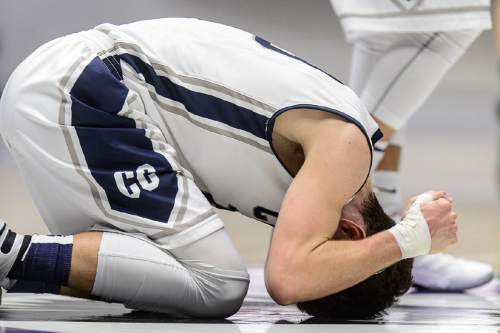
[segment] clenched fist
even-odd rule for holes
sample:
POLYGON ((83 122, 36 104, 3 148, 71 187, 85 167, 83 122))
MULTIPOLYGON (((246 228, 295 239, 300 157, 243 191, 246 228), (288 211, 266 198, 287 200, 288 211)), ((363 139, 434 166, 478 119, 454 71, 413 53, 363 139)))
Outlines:
POLYGON ((428 225, 431 238, 431 253, 435 253, 443 251, 449 246, 457 242, 457 225, 456 223, 457 215, 453 210, 451 198, 444 192, 432 192, 433 201, 421 204, 420 209, 428 225))
POLYGON ((456 213, 452 211, 452 199, 444 192, 438 192, 430 191, 411 199, 405 217, 397 224, 388 230, 393 234, 401 250, 402 259, 443 251, 447 247, 457 241, 456 213))

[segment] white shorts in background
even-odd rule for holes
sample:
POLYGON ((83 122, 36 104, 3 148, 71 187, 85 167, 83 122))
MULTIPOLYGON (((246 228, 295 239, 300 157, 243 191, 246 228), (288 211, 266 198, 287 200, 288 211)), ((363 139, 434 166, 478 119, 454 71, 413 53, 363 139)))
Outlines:
POLYGON ((358 31, 385 32, 423 32, 469 30, 483 30, 491 28, 490 0, 485 0, 330 0, 346 34, 349 38, 352 33, 358 31))

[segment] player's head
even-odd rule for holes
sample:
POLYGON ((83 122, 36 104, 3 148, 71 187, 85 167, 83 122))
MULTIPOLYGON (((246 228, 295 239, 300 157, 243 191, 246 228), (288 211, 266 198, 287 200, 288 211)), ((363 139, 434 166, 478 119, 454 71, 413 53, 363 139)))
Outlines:
MULTIPOLYGON (((406 259, 391 266, 363 281, 347 289, 320 299, 304 302, 297 304, 300 310, 314 316, 328 318, 370 318, 378 315, 385 309, 389 307, 403 294, 411 287, 412 281, 411 275, 412 259, 406 259)), ((362 222, 356 221, 341 221, 339 229, 333 238, 340 239, 356 239, 363 238, 390 228, 396 223, 384 213, 373 192, 369 192, 363 199, 361 213, 362 222)))

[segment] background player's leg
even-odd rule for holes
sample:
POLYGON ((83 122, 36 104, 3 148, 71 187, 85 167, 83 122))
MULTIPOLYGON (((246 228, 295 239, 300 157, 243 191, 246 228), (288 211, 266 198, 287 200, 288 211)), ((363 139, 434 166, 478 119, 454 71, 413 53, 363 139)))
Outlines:
MULTIPOLYGON (((441 79, 475 39, 481 31, 457 31, 446 33, 442 32, 426 33, 373 33, 359 32, 348 37, 354 45, 353 59, 351 69, 351 85, 365 103, 372 114, 380 123, 384 135, 383 142, 375 146, 377 150, 374 156, 374 166, 379 166, 373 177, 373 182, 380 190, 377 194, 384 209, 396 219, 403 215, 403 203, 399 189, 399 175, 396 166, 397 150, 390 148, 388 157, 381 163, 387 145, 401 140, 402 135, 398 138, 396 133, 422 105, 434 90, 441 79)), ((490 266, 470 261, 459 260, 447 255, 437 255, 415 259, 413 273, 415 281, 418 285, 432 289, 451 290, 462 290, 486 283, 493 277, 493 271, 490 266)))
POLYGON ((373 171, 373 184, 377 190, 377 198, 387 214, 397 221, 401 219, 404 212, 404 203, 401 192, 400 171, 400 161, 406 135, 406 131, 404 127, 393 136, 390 143, 385 150, 382 158, 378 165, 376 170, 373 171))

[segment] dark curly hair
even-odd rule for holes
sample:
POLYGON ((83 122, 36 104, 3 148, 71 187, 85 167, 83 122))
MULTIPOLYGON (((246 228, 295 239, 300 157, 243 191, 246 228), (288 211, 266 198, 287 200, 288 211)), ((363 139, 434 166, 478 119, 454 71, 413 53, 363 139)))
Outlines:
MULTIPOLYGON (((367 319, 374 318, 382 314, 385 309, 393 305, 397 298, 407 292, 412 284, 412 278, 411 274, 413 259, 407 259, 398 262, 388 267, 381 272, 376 274, 361 282, 349 288, 323 298, 299 303, 297 305, 300 310, 312 316, 330 319, 367 319)), ((362 215, 364 219, 366 227, 366 232, 368 236, 386 230, 393 226, 396 223, 388 216, 384 212, 373 193, 371 193, 363 204, 362 215)))

